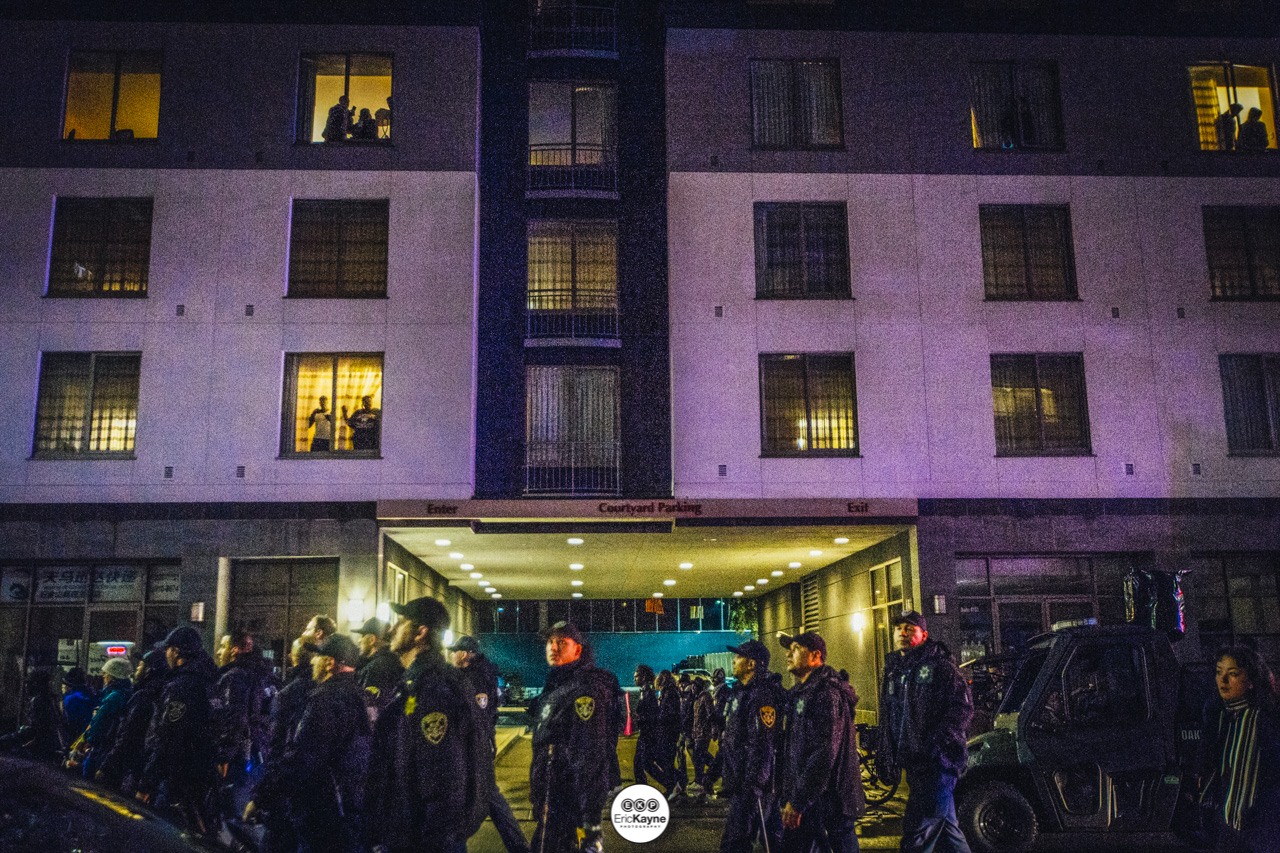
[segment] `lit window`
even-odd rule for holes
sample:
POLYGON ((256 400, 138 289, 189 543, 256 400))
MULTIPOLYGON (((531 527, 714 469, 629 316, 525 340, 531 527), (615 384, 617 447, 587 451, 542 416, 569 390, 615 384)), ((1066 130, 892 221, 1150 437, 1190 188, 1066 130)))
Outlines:
POLYGON ((527 304, 530 336, 576 337, 617 337, 617 228, 614 222, 586 221, 531 221, 528 228, 528 248, 527 304))
POLYGON ((1057 65, 1050 62, 975 62, 970 65, 969 74, 971 93, 971 126, 974 148, 989 149, 1061 149, 1064 145, 1064 137, 1057 65))
POLYGON ((1035 205, 980 205, 980 220, 984 281, 986 298, 994 300, 1063 300, 1077 297, 1069 209, 1065 206, 1035 205))
POLYGON ((379 353, 361 354, 291 354, 287 356, 284 408, 281 455, 332 456, 340 455, 377 456, 381 450, 383 356, 379 353))
POLYGON ((291 228, 288 296, 293 297, 338 298, 381 297, 386 296, 389 218, 389 201, 382 200, 294 200, 291 228))
POLYGON ((157 53, 122 52, 73 52, 70 56, 63 135, 68 140, 116 140, 153 139, 157 137, 161 73, 161 55, 157 53))
POLYGON ((845 203, 756 203, 754 207, 757 298, 803 299, 808 298, 848 298, 850 294, 847 217, 845 203))
POLYGON ((59 198, 56 202, 49 278, 48 295, 63 297, 145 297, 147 292, 153 203, 150 198, 59 198))
POLYGON ((766 149, 808 149, 839 148, 843 146, 840 69, 838 60, 752 60, 750 71, 754 146, 766 149))
POLYGON ((611 366, 527 366, 526 374, 526 493, 597 494, 616 494, 619 483, 619 369, 611 366))
POLYGON ((1084 455, 1091 453, 1082 355, 1078 354, 1000 354, 991 356, 993 402, 997 455, 1019 456, 1084 455))
POLYGON ((1272 300, 1280 297, 1280 207, 1203 207, 1203 224, 1212 298, 1219 300, 1272 300))
POLYGON ((1280 452, 1280 354, 1236 354, 1219 356, 1229 453, 1245 455, 1268 455, 1280 452))
POLYGON ((609 192, 616 191, 616 90, 612 84, 583 83, 559 81, 536 81, 529 85, 529 189, 537 191, 579 190, 609 192))
POLYGON ((855 456, 859 453, 853 353, 837 354, 766 354, 760 356, 761 418, 761 444, 763 456, 855 456))
POLYGON ((311 54, 302 56, 300 84, 297 138, 299 142, 322 143, 360 142, 390 142, 392 126, 392 60, 390 56, 371 54, 311 54))
POLYGON ((67 353, 42 354, 33 454, 38 457, 82 456, 132 458, 135 442, 139 387, 140 353, 67 353))
POLYGON ((1188 67, 1197 120, 1197 135, 1200 151, 1260 151, 1276 149, 1274 88, 1270 69, 1259 66, 1238 65, 1231 63, 1213 63, 1188 67))

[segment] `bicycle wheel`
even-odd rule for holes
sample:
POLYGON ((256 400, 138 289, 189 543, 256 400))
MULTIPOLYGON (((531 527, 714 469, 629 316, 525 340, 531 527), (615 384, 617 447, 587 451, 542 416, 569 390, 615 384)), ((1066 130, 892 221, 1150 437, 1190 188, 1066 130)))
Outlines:
POLYGON ((860 749, 860 771, 867 805, 880 805, 892 799, 895 794, 899 784, 900 778, 890 780, 882 778, 877 769, 874 754, 860 749))

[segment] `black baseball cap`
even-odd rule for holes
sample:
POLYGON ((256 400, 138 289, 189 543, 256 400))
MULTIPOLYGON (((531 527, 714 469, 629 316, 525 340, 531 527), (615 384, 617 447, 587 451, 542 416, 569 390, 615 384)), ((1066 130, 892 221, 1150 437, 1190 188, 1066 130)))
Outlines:
POLYGON ((201 637, 198 631, 190 626, 181 626, 172 630, 161 643, 160 649, 172 647, 176 648, 180 654, 186 657, 197 655, 203 648, 201 637))
POLYGON ((749 640, 736 647, 730 646, 726 646, 727 650, 743 657, 754 660, 763 667, 768 667, 770 659, 770 653, 766 646, 761 642, 756 640, 749 640))
POLYGON ((793 644, 798 644, 812 652, 820 652, 825 661, 827 650, 825 640, 815 632, 805 632, 797 635, 788 635, 784 634, 779 637, 779 641, 782 646, 789 649, 793 644))
POLYGON ((343 633, 335 633, 325 637, 319 644, 309 643, 305 647, 317 655, 331 657, 341 665, 354 668, 359 662, 360 655, 359 650, 353 641, 343 633))
POLYGON ((370 634, 380 637, 384 637, 389 627, 387 623, 375 617, 371 617, 359 628, 354 631, 354 633, 363 635, 370 634))
POLYGON ((558 636, 573 640, 580 645, 585 645, 585 641, 581 632, 573 622, 560 621, 551 626, 543 632, 543 640, 549 640, 554 637, 558 636))
POLYGON ((424 596, 412 600, 404 604, 391 603, 390 608, 393 612, 416 624, 425 626, 434 631, 443 631, 449 627, 451 621, 447 610, 441 602, 429 596, 424 596))
POLYGON ((923 631, 927 631, 927 621, 922 613, 915 611, 907 610, 899 614, 893 621, 894 626, 901 624, 909 624, 918 627, 923 631))
POLYGON ((452 646, 448 647, 451 652, 463 651, 477 654, 480 653, 480 647, 478 642, 474 637, 466 635, 461 635, 452 646))

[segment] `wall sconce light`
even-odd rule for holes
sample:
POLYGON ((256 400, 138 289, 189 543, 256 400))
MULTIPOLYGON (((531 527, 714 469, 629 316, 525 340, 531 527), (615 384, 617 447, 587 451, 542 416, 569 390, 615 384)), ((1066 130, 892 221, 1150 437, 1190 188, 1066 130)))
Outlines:
POLYGON ((376 607, 375 614, 378 619, 385 623, 390 623, 392 615, 389 602, 384 601, 379 603, 376 607))
POLYGON ((365 601, 363 598, 351 597, 347 603, 347 616, 348 620, 351 625, 358 626, 362 624, 364 620, 364 609, 365 601))
POLYGON ((852 614, 851 624, 853 631, 860 633, 866 628, 866 617, 864 612, 859 611, 852 614))
POLYGON ((200 623, 204 622, 205 618, 204 612, 205 608, 204 602, 192 602, 190 610, 190 621, 194 623, 200 623))
POLYGON ((446 649, 452 646, 454 642, 454 632, 450 629, 446 629, 443 638, 443 643, 446 649))

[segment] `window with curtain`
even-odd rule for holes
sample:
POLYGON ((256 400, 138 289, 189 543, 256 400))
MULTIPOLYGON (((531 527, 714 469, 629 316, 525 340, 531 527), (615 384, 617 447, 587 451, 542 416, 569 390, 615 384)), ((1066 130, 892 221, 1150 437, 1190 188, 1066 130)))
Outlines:
POLYGON ((587 190, 611 192, 616 190, 616 88, 613 83, 558 81, 531 81, 529 88, 529 190, 587 190))
POLYGON ((979 207, 985 294, 989 300, 1069 300, 1077 297, 1069 208, 1065 206, 1035 205, 983 205, 979 207))
POLYGON ((754 219, 757 298, 804 299, 850 298, 849 255, 846 205, 842 203, 795 203, 759 202, 754 205, 754 219))
POLYGON ((993 401, 997 456, 1087 455, 1091 453, 1090 435, 1086 401, 1083 359, 1082 354, 993 354, 991 358, 993 401))
POLYGON ((139 393, 140 353, 107 353, 61 352, 42 354, 33 454, 37 458, 81 457, 112 458, 133 458, 139 393))
POLYGON ((580 494, 617 492, 620 442, 619 373, 617 366, 526 366, 526 493, 580 494))
POLYGON ((308 200, 294 199, 289 256, 289 296, 315 298, 374 298, 386 296, 389 222, 389 200, 308 200))
POLYGON ((1228 62, 1215 62, 1189 66, 1188 70, 1196 117, 1196 140, 1200 150, 1231 152, 1264 151, 1277 149, 1273 71, 1269 67, 1241 65, 1228 62))
POLYGON ((575 337, 617 337, 617 225, 611 221, 571 221, 535 220, 529 222, 527 249, 527 290, 528 334, 532 336, 575 337))
POLYGON ((162 54, 151 52, 77 52, 70 53, 62 138, 69 140, 103 140, 122 141, 157 138, 158 133, 162 54))
POLYGON ((1229 454, 1245 455, 1272 455, 1280 452, 1280 354, 1232 354, 1219 356, 1229 454))
POLYGON ((1060 149, 1064 147, 1064 138, 1057 64, 1052 62, 974 62, 968 67, 971 96, 971 125, 974 147, 982 149, 1060 149))
POLYGON ((47 295, 58 297, 146 297, 148 280, 153 203, 151 198, 77 198, 61 197, 56 200, 47 295))
POLYGON ((381 451, 383 354, 379 353, 349 354, 289 354, 286 359, 286 375, 281 450, 283 456, 327 457, 336 455, 377 457, 381 451))
POLYGON ((389 143, 391 139, 392 109, 392 56, 378 54, 336 53, 332 54, 307 54, 302 56, 299 80, 299 107, 297 113, 297 141, 305 143, 389 143))
POLYGON ((852 353, 832 354, 763 354, 759 356, 761 399, 761 456, 857 456, 859 452, 857 422, 854 358, 852 353))
POLYGON ((1216 300, 1268 300, 1280 298, 1280 207, 1207 207, 1202 208, 1207 262, 1210 279, 1211 297, 1216 300))
POLYGON ((832 59, 816 60, 794 59, 762 59, 750 61, 750 75, 754 147, 764 149, 837 149, 843 147, 843 131, 839 61, 832 59))

